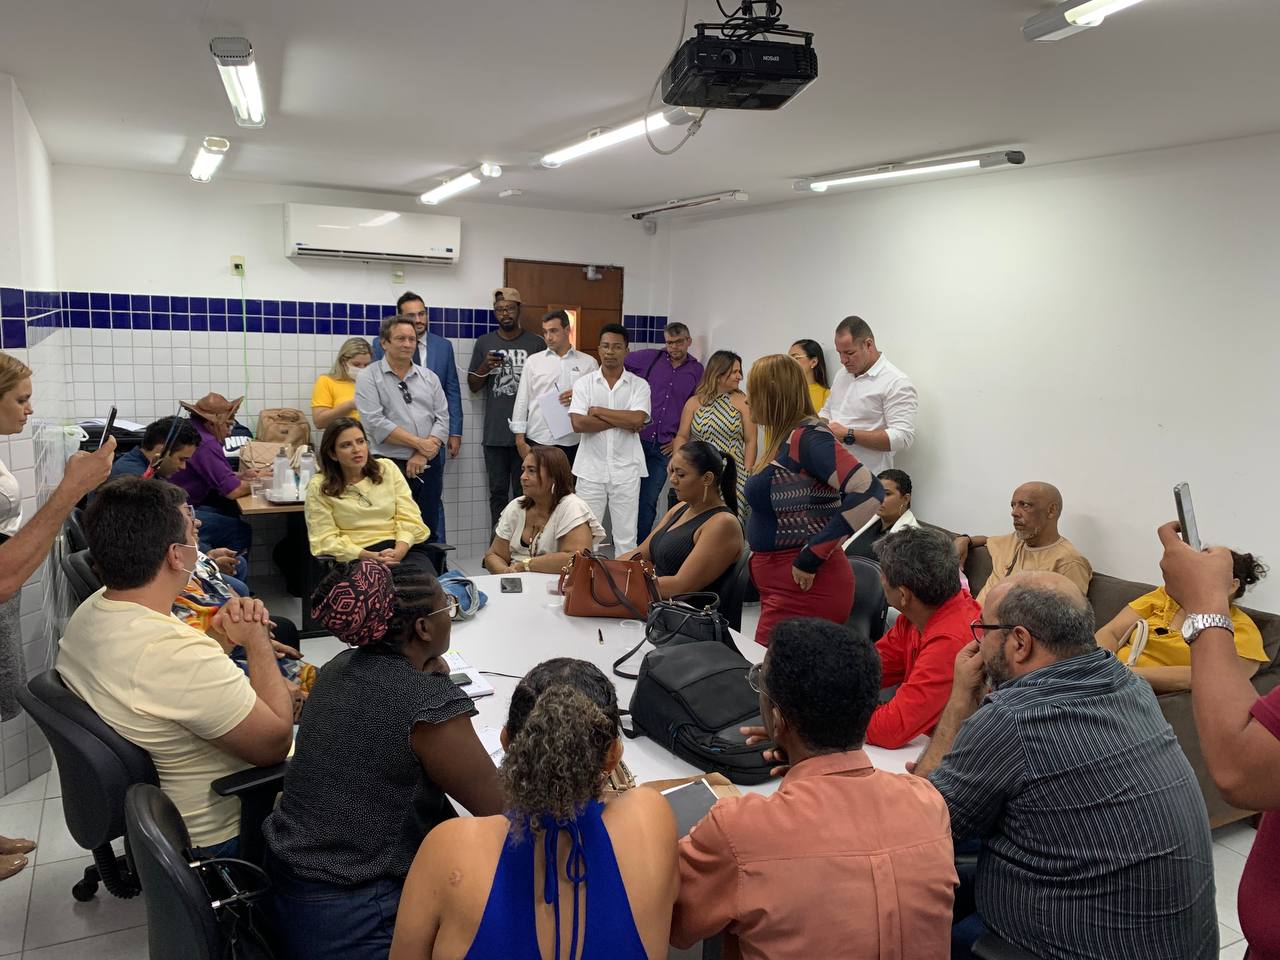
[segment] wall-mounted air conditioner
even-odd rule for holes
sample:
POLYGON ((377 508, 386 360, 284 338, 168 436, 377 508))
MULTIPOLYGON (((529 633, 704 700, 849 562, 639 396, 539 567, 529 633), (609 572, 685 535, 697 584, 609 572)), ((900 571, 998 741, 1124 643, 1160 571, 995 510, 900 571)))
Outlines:
POLYGON ((328 259, 447 265, 457 264, 460 254, 460 219, 454 216, 407 213, 287 202, 284 206, 285 256, 293 258, 328 259))

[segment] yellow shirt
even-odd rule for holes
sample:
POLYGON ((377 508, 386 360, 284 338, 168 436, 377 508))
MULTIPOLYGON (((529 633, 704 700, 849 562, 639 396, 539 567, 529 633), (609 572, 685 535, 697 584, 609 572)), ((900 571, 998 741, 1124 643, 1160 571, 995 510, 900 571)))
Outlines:
MULTIPOLYGON (((316 379, 311 400, 312 407, 334 408, 344 403, 355 401, 355 381, 337 380, 328 375, 322 375, 316 379)), ((354 408, 345 415, 358 420, 360 414, 354 408)))
POLYGON ((412 496, 409 484, 392 460, 377 457, 381 470, 381 482, 376 484, 367 477, 347 487, 339 498, 322 494, 323 476, 319 474, 312 478, 306 493, 305 514, 312 556, 332 557, 343 562, 357 559, 361 550, 380 542, 392 540, 416 544, 426 541, 430 533, 412 496))
MULTIPOLYGON (((1190 647, 1183 638, 1180 631, 1172 628, 1172 623, 1180 608, 1163 586, 1133 601, 1129 605, 1149 626, 1147 644, 1133 666, 1142 667, 1165 666, 1190 666, 1190 647)), ((1261 633, 1250 617, 1233 604, 1230 608, 1236 650, 1239 657, 1267 664, 1269 659, 1265 652, 1261 633)), ((1122 663, 1128 660, 1130 645, 1126 644, 1117 654, 1122 663)))
POLYGON ((1013 533, 989 537, 986 544, 991 556, 993 567, 991 575, 976 598, 982 605, 988 592, 1000 581, 1016 573, 1028 571, 1057 572, 1071 580, 1083 594, 1087 594, 1092 575, 1091 565, 1066 537, 1061 537, 1054 543, 1041 547, 1029 547, 1013 533))
POLYGON ((815 414, 820 412, 825 405, 830 392, 829 388, 815 382, 808 384, 808 389, 815 414))
POLYGON ((210 787, 211 781, 251 766, 209 742, 230 732, 249 715, 257 699, 248 677, 226 654, 218 642, 170 615, 162 614, 135 603, 107 599, 101 589, 75 610, 60 641, 57 669, 64 682, 124 738, 147 752, 155 765, 162 788, 181 813, 195 846, 207 846, 225 841, 239 834, 239 799, 217 796, 210 787))

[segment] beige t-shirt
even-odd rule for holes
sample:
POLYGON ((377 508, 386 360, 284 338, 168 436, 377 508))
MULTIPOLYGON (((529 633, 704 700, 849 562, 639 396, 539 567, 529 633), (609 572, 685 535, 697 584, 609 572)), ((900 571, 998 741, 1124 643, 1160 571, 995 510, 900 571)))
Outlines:
POLYGON ((1016 573, 1030 571, 1046 571, 1059 573, 1073 582, 1083 594, 1087 593, 1092 575, 1091 565, 1065 536, 1051 544, 1041 547, 1029 547, 1014 534, 988 537, 986 545, 991 555, 993 570, 977 597, 978 604, 984 604, 986 595, 1000 581, 1016 573))
POLYGON ((161 787, 180 811, 195 846, 209 846, 233 838, 239 834, 239 800, 216 795, 210 787, 212 781, 251 765, 207 742, 227 734, 249 715, 257 698, 246 675, 227 655, 217 641, 175 618, 134 603, 106 599, 100 589, 75 611, 60 642, 57 669, 65 683, 123 737, 149 753, 158 772, 161 787))

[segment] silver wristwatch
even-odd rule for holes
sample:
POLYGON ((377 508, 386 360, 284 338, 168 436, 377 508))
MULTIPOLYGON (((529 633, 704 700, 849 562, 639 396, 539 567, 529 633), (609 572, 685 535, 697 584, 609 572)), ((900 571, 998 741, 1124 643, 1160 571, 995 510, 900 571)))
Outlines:
POLYGON ((1203 630, 1211 628, 1221 628, 1234 635, 1234 627, 1230 618, 1221 614, 1213 613, 1206 614, 1195 613, 1187 615, 1181 629, 1182 636, 1190 646, 1203 630))

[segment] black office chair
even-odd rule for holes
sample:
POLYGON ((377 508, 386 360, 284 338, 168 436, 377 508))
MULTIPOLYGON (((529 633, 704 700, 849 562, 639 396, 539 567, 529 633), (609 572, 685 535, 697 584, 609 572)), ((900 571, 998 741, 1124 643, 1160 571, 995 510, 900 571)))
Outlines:
POLYGON ((855 589, 853 602, 846 626, 859 635, 869 638, 873 642, 879 640, 884 634, 888 605, 880 578, 880 565, 874 561, 857 556, 851 556, 847 558, 855 580, 855 589))
POLYGON ((978 939, 972 948, 972 953, 982 960, 1039 960, 1035 955, 1008 943, 994 934, 988 933, 978 939))
POLYGON ((69 514, 64 524, 68 552, 76 552, 88 549, 88 540, 83 528, 84 510, 77 506, 69 514))
MULTIPOLYGON (((16 692, 19 700, 51 745, 60 775, 64 816, 69 832, 81 847, 92 852, 95 862, 72 888, 74 898, 83 902, 94 898, 101 882, 114 897, 129 898, 138 895, 138 882, 125 857, 116 857, 111 842, 125 835, 124 808, 126 790, 135 783, 158 784, 158 777, 148 753, 123 738, 62 682, 55 669, 38 674, 16 692)), ((248 769, 212 782, 213 790, 223 796, 238 796, 241 801, 241 857, 257 863, 261 858, 261 825, 283 780, 285 763, 270 767, 248 769)))
POLYGON ((153 960, 216 960, 233 955, 241 960, 272 957, 271 949, 265 945, 265 924, 258 918, 252 900, 267 888, 265 877, 242 875, 247 869, 231 864, 226 874, 212 865, 193 870, 190 837, 179 812, 165 794, 152 784, 140 783, 129 787, 125 802, 125 817, 130 855, 140 881, 148 916, 149 957, 153 960), (236 917, 234 953, 226 927, 236 917))
POLYGON ((733 630, 741 630, 743 607, 750 584, 750 571, 749 566, 750 552, 749 548, 744 547, 743 552, 732 568, 722 584, 719 611, 726 619, 733 630))
POLYGON ((103 586, 92 564, 92 560, 87 548, 62 556, 61 568, 71 593, 75 606, 78 606, 103 586))

